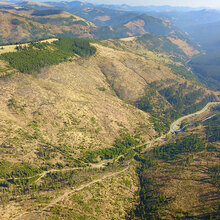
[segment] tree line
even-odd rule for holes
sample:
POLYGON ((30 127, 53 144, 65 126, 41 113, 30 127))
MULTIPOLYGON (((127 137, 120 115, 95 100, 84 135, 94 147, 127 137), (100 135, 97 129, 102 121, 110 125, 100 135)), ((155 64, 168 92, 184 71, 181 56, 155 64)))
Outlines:
POLYGON ((16 48, 18 52, 12 52, 1 54, 0 58, 8 62, 14 68, 18 70, 23 73, 30 73, 34 71, 39 71, 43 67, 49 66, 63 62, 68 61, 68 57, 69 58, 76 55, 76 54, 82 57, 88 57, 94 55, 96 51, 96 48, 90 45, 89 40, 84 39, 70 38, 59 38, 59 40, 54 42, 50 44, 49 43, 35 42, 30 43, 28 46, 24 46, 18 45, 16 48))

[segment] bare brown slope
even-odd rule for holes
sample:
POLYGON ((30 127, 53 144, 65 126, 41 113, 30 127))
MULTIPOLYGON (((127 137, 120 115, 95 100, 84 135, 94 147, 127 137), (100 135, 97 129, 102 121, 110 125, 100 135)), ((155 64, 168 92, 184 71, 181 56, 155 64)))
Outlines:
MULTIPOLYGON (((76 156, 88 149, 101 148, 111 146, 115 139, 119 134, 119 130, 126 129, 131 133, 135 130, 144 130, 143 126, 149 126, 148 115, 125 103, 118 98, 109 86, 104 75, 100 70, 97 64, 97 57, 86 60, 81 60, 70 63, 65 63, 52 67, 47 70, 42 70, 42 73, 35 76, 16 74, 6 80, 1 80, 0 93, 2 94, 0 99, 1 107, 0 113, 1 117, 1 145, 12 146, 12 151, 4 156, 12 159, 15 152, 19 152, 18 160, 32 160, 37 157, 36 153, 39 146, 46 144, 67 146, 69 150, 75 152, 76 156), (37 127, 33 125, 33 121, 37 121, 37 127)), ((156 133, 150 128, 144 135, 148 139, 156 133)))
MULTIPOLYGON (((64 166, 74 166, 74 158, 81 158, 86 151, 103 148, 111 147, 122 130, 126 131, 131 134, 140 134, 145 143, 157 136, 149 119, 149 115, 128 104, 127 101, 134 102, 142 96, 149 83, 156 81, 171 81, 176 84, 186 82, 184 78, 175 74, 164 64, 172 62, 167 56, 146 51, 140 56, 138 51, 129 51, 106 47, 95 43, 98 52, 90 59, 77 59, 48 68, 42 69, 40 73, 29 75, 16 72, 12 76, 0 79, 0 160, 7 160, 13 163, 24 161, 28 161, 37 166, 46 165, 50 169, 59 162, 64 166), (40 154, 41 149, 46 149, 49 156, 40 154)), ((111 219, 115 215, 113 211, 106 214, 106 207, 110 207, 111 210, 118 210, 124 218, 126 208, 130 208, 134 203, 134 193, 137 189, 136 176, 130 177, 125 173, 113 183, 112 176, 119 173, 113 165, 106 169, 91 170, 87 169, 79 170, 67 181, 74 180, 74 187, 90 186, 82 189, 87 193, 91 192, 96 200, 90 207, 94 208, 95 216, 100 216, 111 219), (89 183, 98 183, 98 179, 103 180, 103 175, 108 177, 106 187, 101 193, 98 202, 95 190, 100 188, 96 185, 94 186, 89 183), (97 210, 101 205, 101 212, 97 210), (124 206, 121 208, 114 208, 117 206, 124 206), (83 180, 79 182, 81 176, 83 180)), ((81 210, 87 209, 82 205, 84 201, 76 197, 82 193, 70 194, 74 191, 62 181, 52 183, 49 174, 40 180, 48 185, 48 189, 36 191, 32 194, 28 191, 23 194, 7 198, 3 197, 4 206, 0 206, 0 216, 8 218, 25 214, 29 215, 32 210, 38 211, 47 206, 48 201, 59 201, 59 197, 66 193, 67 197, 64 202, 64 208, 57 204, 63 211, 77 207, 81 210), (50 185, 54 185, 55 189, 50 189, 50 185), (44 201, 39 198, 50 198, 44 201), (81 202, 77 205, 76 200, 81 202)), ((68 176, 70 172, 65 172, 61 170, 62 176, 68 176)), ((56 209, 52 209, 50 213, 54 211, 54 216, 58 216, 56 209)), ((131 168, 123 168, 124 172, 131 168)), ((76 215, 80 211, 76 210, 76 215)), ((86 210, 86 214, 91 215, 86 210)))
MULTIPOLYGON (((36 26, 35 27, 37 28, 37 24, 33 22, 34 23, 31 23, 27 22, 25 18, 19 18, 18 20, 21 22, 22 26, 20 25, 13 25, 12 22, 13 19, 17 19, 17 16, 1 11, 0 12, 0 31, 1 41, 4 42, 16 41, 20 41, 29 37, 30 35, 30 33, 33 29, 33 27, 31 27, 31 24, 36 26)), ((37 38, 40 35, 36 35, 37 38)))
MULTIPOLYGON (((79 24, 78 23, 69 25, 61 24, 63 25, 50 24, 50 22, 43 24, 33 20, 33 16, 30 16, 30 14, 33 10, 27 12, 15 14, 14 15, 15 11, 8 11, 10 12, 0 11, 0 41, 4 43, 16 42, 33 40, 34 39, 38 39, 51 37, 55 35, 61 35, 68 32, 71 36, 90 37, 89 31, 90 29, 90 24, 93 24, 89 22, 76 16, 72 20, 77 22, 80 21, 85 23, 85 25, 79 24)), ((46 16, 45 19, 62 19, 69 18, 71 21, 71 14, 65 12, 60 15, 53 16, 46 16)))
POLYGON ((137 54, 129 52, 102 46, 100 45, 95 45, 98 49, 97 55, 101 61, 99 65, 102 71, 107 78, 119 97, 125 100, 133 102, 142 96, 145 88, 149 83, 160 80, 175 79, 181 81, 181 77, 174 75, 162 62, 167 60, 160 57, 155 54, 150 52, 145 54, 147 56, 138 56, 137 54), (157 67, 161 65, 161 69, 159 71, 157 67))
MULTIPOLYGON (((64 63, 43 70, 35 76, 30 75, 16 74, 6 80, 1 80, 1 109, 0 113, 2 118, 1 125, 1 144, 10 145, 15 149, 21 153, 20 160, 24 157, 31 160, 36 157, 35 151, 37 152, 38 147, 47 143, 55 146, 59 145, 68 146, 78 155, 88 149, 101 148, 111 146, 115 139, 119 134, 119 130, 126 129, 131 133, 138 130, 144 133, 143 137, 147 140, 156 133, 151 129, 147 132, 143 127, 149 126, 149 116, 130 105, 120 100, 121 99, 133 103, 143 96, 146 87, 151 83, 155 81, 159 81, 163 82, 171 80, 174 84, 182 83, 186 80, 175 74, 163 63, 171 62, 168 58, 152 53, 148 53, 143 57, 131 52, 121 51, 100 45, 95 44, 97 51, 96 55, 88 60, 82 59, 76 60, 72 62, 64 63)), ((165 104, 169 106, 168 102, 164 100, 165 104)))

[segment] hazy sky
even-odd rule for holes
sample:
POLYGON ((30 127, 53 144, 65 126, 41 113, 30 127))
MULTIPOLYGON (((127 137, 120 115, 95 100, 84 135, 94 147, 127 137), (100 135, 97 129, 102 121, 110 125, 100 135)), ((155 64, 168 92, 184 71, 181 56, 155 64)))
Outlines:
POLYGON ((220 8, 220 0, 85 0, 85 2, 99 3, 112 4, 119 4, 138 5, 165 5, 180 6, 199 7, 204 7, 202 6, 209 7, 220 8))

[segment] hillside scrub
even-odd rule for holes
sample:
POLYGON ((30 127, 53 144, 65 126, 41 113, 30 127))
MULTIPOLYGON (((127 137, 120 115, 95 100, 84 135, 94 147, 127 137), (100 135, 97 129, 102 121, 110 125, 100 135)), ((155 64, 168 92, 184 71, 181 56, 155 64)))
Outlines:
POLYGON ((62 10, 58 9, 50 9, 46 10, 35 10, 32 14, 32 16, 46 16, 53 15, 57 15, 62 13, 62 10))
POLYGON ((177 155, 184 153, 199 152, 205 149, 205 144, 198 136, 194 135, 180 139, 177 139, 174 143, 170 143, 154 149, 154 156, 159 159, 163 159, 163 160, 167 161, 171 160, 176 159, 177 155))
POLYGON ((43 171, 39 168, 27 162, 18 163, 14 164, 12 164, 8 161, 4 160, 0 162, 0 178, 10 178, 17 177, 15 178, 22 177, 27 177, 34 176, 42 172, 43 171))

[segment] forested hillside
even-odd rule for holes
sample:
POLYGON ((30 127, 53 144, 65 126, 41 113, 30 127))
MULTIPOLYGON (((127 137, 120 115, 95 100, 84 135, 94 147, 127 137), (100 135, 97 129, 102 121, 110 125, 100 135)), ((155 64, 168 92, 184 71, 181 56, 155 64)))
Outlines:
POLYGON ((138 171, 141 185, 141 188, 139 193, 140 199, 138 206, 129 214, 131 220, 137 218, 144 219, 154 219, 165 218, 169 219, 184 218, 215 219, 219 219, 218 201, 219 179, 219 168, 218 157, 219 147, 210 144, 206 145, 206 140, 202 140, 201 136, 191 135, 176 140, 176 141, 156 148, 150 152, 136 157, 136 160, 140 162, 140 167, 138 171), (212 160, 212 163, 207 163, 212 160))
POLYGON ((134 219, 137 217, 141 219, 178 218, 219 219, 218 197, 219 185, 219 123, 219 107, 214 107, 207 115, 202 117, 204 120, 198 120, 187 127, 183 133, 178 135, 175 140, 166 140, 166 143, 158 146, 151 150, 141 155, 135 157, 140 166, 138 170, 141 187, 139 192, 140 198, 139 203, 136 208, 129 213, 129 218, 134 219))
POLYGON ((88 40, 82 39, 60 38, 60 39, 50 44, 48 43, 44 43, 32 42, 27 46, 16 46, 17 52, 3 53, 0 57, 2 59, 9 62, 12 67, 18 70, 23 73, 29 73, 34 71, 38 71, 42 68, 48 66, 58 64, 61 62, 67 61, 70 57, 77 55, 84 57, 88 57, 95 54, 96 48, 90 45, 88 40))
POLYGON ((94 29, 93 33, 95 38, 98 39, 119 38, 123 38, 133 36, 144 35, 142 34, 150 33, 164 36, 173 33, 173 35, 178 35, 179 31, 171 24, 160 19, 156 18, 147 15, 141 14, 143 15, 137 15, 133 17, 126 22, 122 23, 123 24, 118 23, 114 25, 109 26, 105 26, 94 29))
POLYGON ((190 64, 192 68, 192 70, 196 73, 198 77, 204 84, 212 89, 220 91, 220 66, 219 62, 220 56, 220 50, 215 50, 214 52, 208 53, 205 55, 198 56, 191 60, 190 64))

